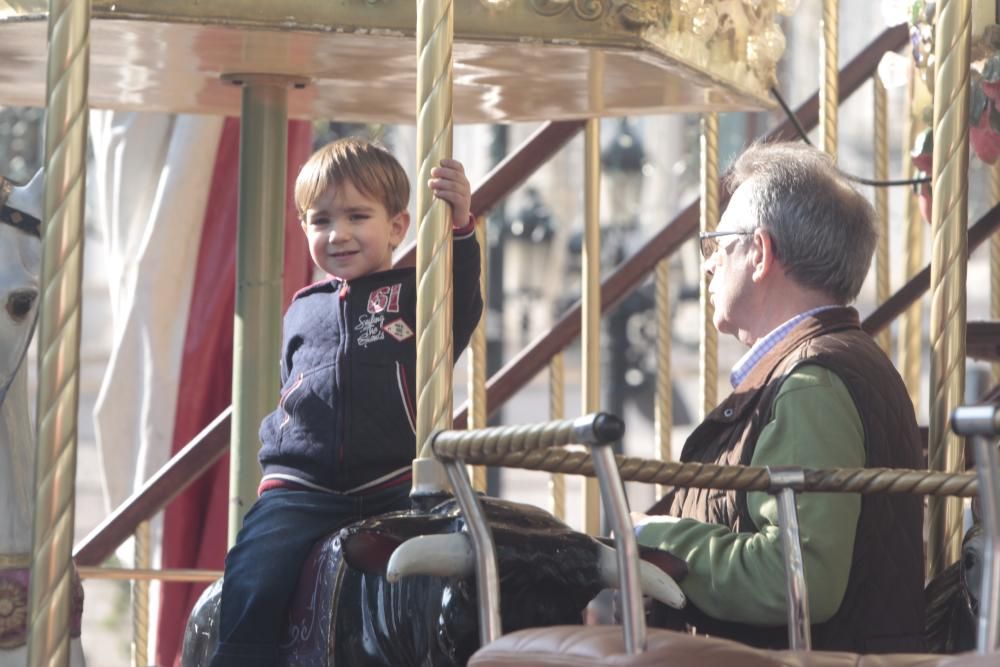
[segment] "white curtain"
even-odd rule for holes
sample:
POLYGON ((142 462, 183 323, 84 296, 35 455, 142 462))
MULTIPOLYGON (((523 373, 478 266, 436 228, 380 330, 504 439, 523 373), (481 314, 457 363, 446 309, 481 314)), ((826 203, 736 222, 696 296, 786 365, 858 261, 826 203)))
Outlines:
POLYGON ((103 470, 103 488, 109 509, 117 506, 170 457, 184 336, 203 222, 223 117, 96 111, 90 115, 94 160, 95 220, 104 237, 111 305, 112 353, 94 410, 96 440, 103 470))

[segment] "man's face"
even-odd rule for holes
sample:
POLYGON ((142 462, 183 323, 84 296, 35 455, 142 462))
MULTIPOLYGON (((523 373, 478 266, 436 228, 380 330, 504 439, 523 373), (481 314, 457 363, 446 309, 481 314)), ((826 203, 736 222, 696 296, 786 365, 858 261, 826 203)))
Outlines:
POLYGON ((392 250, 400 244, 408 226, 408 215, 405 211, 390 217, 382 203, 359 192, 353 184, 346 181, 328 188, 307 211, 301 224, 306 235, 311 257, 317 266, 329 274, 345 280, 350 280, 372 273, 392 268, 392 250))
MULTIPOLYGON (((753 266, 751 254, 755 238, 751 235, 734 234, 717 237, 718 247, 703 263, 703 268, 709 278, 708 292, 714 308, 713 323, 721 333, 734 335, 746 344, 745 333, 750 325, 754 306, 752 298, 754 284, 752 280, 753 266)), ((734 192, 717 228, 719 232, 752 230, 758 225, 750 203, 753 182, 746 181, 734 192)))

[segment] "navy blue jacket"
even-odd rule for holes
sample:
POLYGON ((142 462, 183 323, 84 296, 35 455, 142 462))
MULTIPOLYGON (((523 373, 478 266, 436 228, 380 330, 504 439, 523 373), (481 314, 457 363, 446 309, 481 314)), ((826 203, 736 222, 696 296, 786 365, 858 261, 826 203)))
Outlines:
MULTIPOLYGON (((414 268, 377 272, 346 282, 336 278, 311 285, 296 294, 285 316, 281 365, 282 394, 277 409, 262 421, 260 435, 262 446, 259 456, 264 475, 262 485, 290 483, 342 493, 359 493, 408 474, 416 448, 415 439, 416 285, 414 268)), ((480 266, 479 249, 474 230, 453 240, 454 304, 453 333, 455 358, 466 347, 480 318, 483 305, 479 283, 480 266)))

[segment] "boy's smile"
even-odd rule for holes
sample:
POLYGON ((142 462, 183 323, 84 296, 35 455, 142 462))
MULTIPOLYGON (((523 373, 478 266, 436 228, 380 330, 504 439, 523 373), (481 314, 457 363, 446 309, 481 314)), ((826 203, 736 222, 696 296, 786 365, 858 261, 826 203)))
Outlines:
POLYGON ((390 217, 384 204, 362 193, 348 180, 327 189, 306 212, 302 225, 314 263, 328 274, 348 280, 391 268, 393 251, 401 242, 409 225, 409 215, 405 210, 390 217))

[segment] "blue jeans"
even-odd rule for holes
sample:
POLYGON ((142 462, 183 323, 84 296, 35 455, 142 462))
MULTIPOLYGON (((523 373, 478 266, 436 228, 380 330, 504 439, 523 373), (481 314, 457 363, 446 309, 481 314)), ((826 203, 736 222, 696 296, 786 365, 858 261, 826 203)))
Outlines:
POLYGON ((296 589, 300 570, 315 543, 323 537, 355 521, 387 512, 409 508, 409 484, 363 496, 347 496, 308 490, 275 489, 265 492, 256 502, 246 516, 236 543, 226 556, 219 626, 219 645, 210 667, 243 666, 270 666, 276 663, 278 646, 287 623, 288 607, 296 589))

